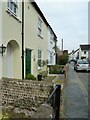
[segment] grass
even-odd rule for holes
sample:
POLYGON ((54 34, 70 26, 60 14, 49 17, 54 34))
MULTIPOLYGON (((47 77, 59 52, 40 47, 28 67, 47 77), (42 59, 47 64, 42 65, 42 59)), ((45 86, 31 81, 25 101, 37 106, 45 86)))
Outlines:
POLYGON ((56 85, 57 84, 60 84, 60 86, 63 82, 63 80, 55 80, 56 85))
POLYGON ((48 76, 45 80, 45 81, 49 82, 53 82, 51 81, 54 80, 56 76, 48 76))
POLYGON ((11 111, 9 111, 2 113, 2 117, 3 115, 2 120, 9 120, 9 118, 27 118, 25 115, 25 113, 14 113, 16 112, 9 110, 11 111))

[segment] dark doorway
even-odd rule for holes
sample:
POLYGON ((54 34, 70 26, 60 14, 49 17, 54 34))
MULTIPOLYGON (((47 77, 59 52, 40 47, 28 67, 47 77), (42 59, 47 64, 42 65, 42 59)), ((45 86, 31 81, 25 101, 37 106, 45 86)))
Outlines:
POLYGON ((30 49, 26 49, 26 76, 29 72, 31 75, 31 50, 30 49))

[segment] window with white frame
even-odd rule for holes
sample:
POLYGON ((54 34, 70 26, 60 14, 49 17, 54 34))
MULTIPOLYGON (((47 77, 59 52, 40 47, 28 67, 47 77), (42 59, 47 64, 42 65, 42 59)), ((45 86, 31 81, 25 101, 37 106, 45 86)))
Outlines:
POLYGON ((84 51, 84 54, 86 54, 86 51, 84 51))
POLYGON ((42 63, 42 50, 40 49, 38 49, 38 66, 41 67, 43 66, 41 65, 42 63))
POLYGON ((41 37, 42 31, 42 21, 40 17, 38 17, 38 35, 40 35, 41 37))
POLYGON ((9 11, 10 10, 14 15, 18 16, 17 15, 18 9, 18 4, 17 0, 8 0, 7 6, 9 11))
POLYGON ((50 56, 50 64, 54 63, 53 62, 53 55, 51 51, 50 56))
POLYGON ((53 43, 53 39, 54 37, 52 31, 50 33, 50 43, 53 43))

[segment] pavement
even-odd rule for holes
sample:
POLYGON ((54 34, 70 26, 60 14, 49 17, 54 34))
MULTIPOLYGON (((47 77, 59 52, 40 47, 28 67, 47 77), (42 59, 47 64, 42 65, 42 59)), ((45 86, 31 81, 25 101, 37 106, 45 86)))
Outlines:
POLYGON ((71 65, 68 66, 67 77, 68 77, 67 84, 65 90, 65 118, 84 118, 88 119, 88 94, 84 86, 81 81, 78 77, 76 73, 73 69, 71 65))

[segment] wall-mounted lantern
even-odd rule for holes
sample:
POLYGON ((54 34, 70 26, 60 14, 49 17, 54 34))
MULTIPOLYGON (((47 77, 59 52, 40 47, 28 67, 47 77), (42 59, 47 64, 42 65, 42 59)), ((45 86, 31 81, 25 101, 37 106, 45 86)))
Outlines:
POLYGON ((6 48, 7 47, 3 46, 3 43, 0 47, 0 52, 2 55, 3 56, 4 51, 5 53, 6 48))

